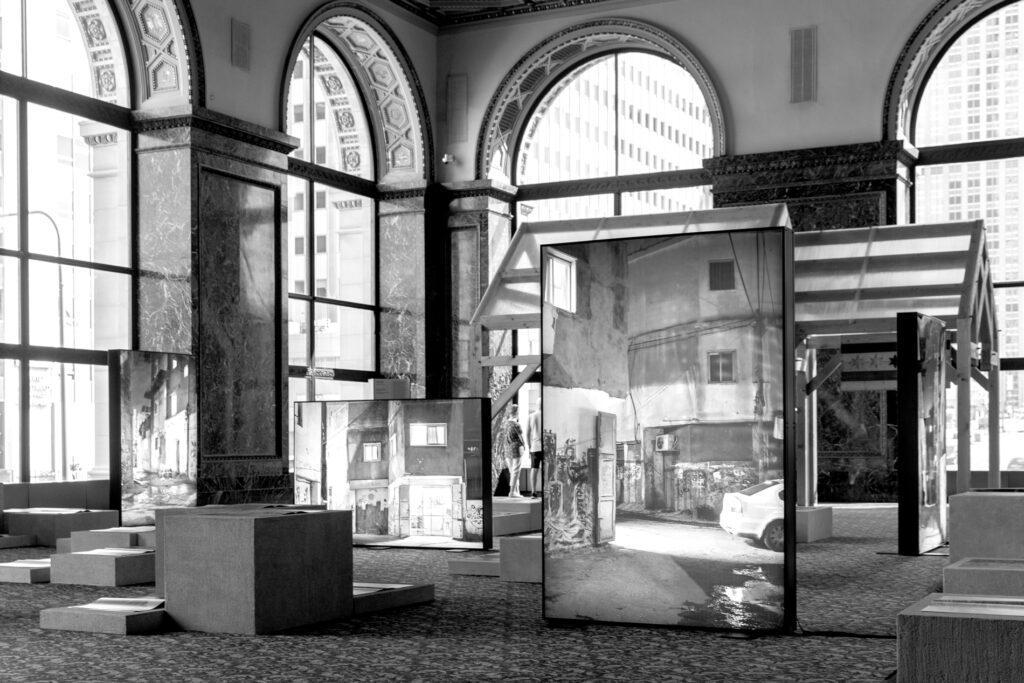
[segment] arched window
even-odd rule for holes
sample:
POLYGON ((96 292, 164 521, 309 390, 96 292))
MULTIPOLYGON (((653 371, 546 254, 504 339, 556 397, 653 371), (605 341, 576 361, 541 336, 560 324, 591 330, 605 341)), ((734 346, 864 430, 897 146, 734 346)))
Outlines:
MULTIPOLYGON (((1006 432, 1001 436, 1004 470, 1019 449, 1014 447, 1014 439, 1024 446, 1024 382, 1020 372, 1005 371, 1024 369, 1024 348, 1020 309, 1024 292, 1024 270, 1021 259, 1021 241, 1024 236, 1021 219, 1024 166, 1020 93, 1024 59, 1020 34, 1022 7, 1016 1, 989 12, 957 31, 923 83, 911 127, 913 143, 919 148, 920 160, 915 173, 914 198, 915 221, 921 223, 983 219, 995 292, 1001 362, 1000 399, 1006 432)), ((988 413, 982 405, 972 406, 979 420, 988 413)))
POLYGON ((0 90, 0 312, 0 481, 35 481, 106 478, 109 451, 107 349, 134 348, 133 294, 136 275, 130 218, 129 168, 132 144, 128 68, 113 12, 106 2, 72 3, 65 0, 37 0, 0 4, 2 52, 0 90))
POLYGON ((524 201, 519 203, 519 220, 544 220, 669 212, 712 207, 709 186, 674 186, 678 179, 661 174, 701 168, 702 160, 714 154, 715 142, 709 111, 702 89, 687 69, 661 55, 637 51, 624 51, 601 55, 565 74, 536 106, 520 138, 513 182, 529 196, 538 184, 563 183, 560 188, 549 186, 551 198, 524 201), (623 176, 643 177, 639 188, 611 185, 611 191, 584 195, 568 181, 623 176))
POLYGON ((367 380, 378 375, 377 333, 379 316, 377 289, 377 209, 375 140, 362 88, 350 68, 350 58, 330 34, 315 32, 305 40, 296 59, 289 83, 285 113, 286 131, 301 141, 290 160, 288 189, 289 241, 287 262, 289 301, 288 344, 290 379, 289 393, 292 400, 363 399, 367 380))

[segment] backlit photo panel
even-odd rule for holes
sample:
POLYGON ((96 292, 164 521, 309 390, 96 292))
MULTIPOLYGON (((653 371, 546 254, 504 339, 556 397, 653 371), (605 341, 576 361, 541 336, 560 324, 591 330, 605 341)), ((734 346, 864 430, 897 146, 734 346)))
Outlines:
POLYGON ((294 449, 296 501, 327 505, 327 509, 353 511, 353 544, 358 545, 475 549, 491 548, 490 400, 472 398, 305 402, 296 404, 294 449))
POLYGON ((551 452, 545 451, 544 614, 546 618, 747 630, 783 630, 793 624, 792 583, 794 494, 785 492, 794 464, 791 448, 793 353, 791 234, 787 229, 771 228, 563 244, 542 248, 543 273, 559 271, 563 286, 543 285, 543 431, 551 452), (568 263, 572 286, 564 286, 568 263))

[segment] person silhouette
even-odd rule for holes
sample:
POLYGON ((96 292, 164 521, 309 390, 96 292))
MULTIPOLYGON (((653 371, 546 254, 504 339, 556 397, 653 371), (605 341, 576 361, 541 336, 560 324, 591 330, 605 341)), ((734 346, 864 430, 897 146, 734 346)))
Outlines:
POLYGON ((527 427, 527 442, 530 454, 531 480, 532 498, 541 497, 542 485, 543 450, 542 419, 542 397, 538 396, 536 407, 528 416, 527 427))

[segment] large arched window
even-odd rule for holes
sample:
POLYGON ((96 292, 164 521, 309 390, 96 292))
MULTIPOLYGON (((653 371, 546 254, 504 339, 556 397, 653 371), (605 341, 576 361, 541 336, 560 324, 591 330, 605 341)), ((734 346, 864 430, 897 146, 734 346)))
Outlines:
POLYGON ((287 131, 301 142, 293 153, 289 179, 289 245, 288 249, 290 393, 294 400, 363 398, 366 380, 377 374, 377 310, 376 245, 377 240, 374 139, 360 88, 338 50, 322 34, 313 34, 303 45, 292 73, 285 116, 287 131))
MULTIPOLYGON (((1024 380, 1016 370, 1024 369, 1021 306, 1024 301, 1024 268, 1021 261, 1021 241, 1024 236, 1021 221, 1024 157, 1020 96, 1024 62, 1020 32, 1022 10, 1016 1, 993 10, 959 31, 936 62, 923 86, 912 123, 912 142, 920 149, 920 162, 915 172, 914 209, 916 223, 983 219, 995 292, 1002 371, 1000 375, 1000 401, 1003 417, 1002 466, 1024 469, 1024 461, 1011 462, 1024 444, 1024 380)), ((988 413, 983 394, 972 407, 972 434, 984 434, 988 413)), ((987 467, 987 451, 982 443, 971 459, 976 468, 987 467)))
POLYGON ((697 81, 684 67, 661 55, 637 51, 623 51, 602 55, 577 67, 552 86, 535 108, 520 139, 513 181, 527 196, 546 185, 550 198, 520 202, 519 220, 544 220, 655 213, 712 207, 709 186, 673 186, 673 180, 656 174, 701 168, 702 160, 714 154, 714 135, 707 104, 697 81), (630 176, 642 186, 636 188, 610 183, 610 191, 583 195, 571 181, 630 176))
POLYGON ((109 431, 108 424, 107 349, 134 348, 133 299, 135 273, 130 215, 131 119, 126 60, 113 14, 106 2, 74 3, 63 0, 0 3, 0 70, 0 159, 0 466, 0 481, 45 481, 108 476, 109 431))

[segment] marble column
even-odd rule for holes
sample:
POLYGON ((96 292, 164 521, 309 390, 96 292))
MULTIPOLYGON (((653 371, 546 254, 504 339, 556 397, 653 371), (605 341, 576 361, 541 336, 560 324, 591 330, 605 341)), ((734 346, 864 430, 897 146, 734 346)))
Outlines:
POLYGON ((909 173, 916 160, 916 150, 899 140, 881 142, 712 158, 704 162, 705 169, 711 173, 715 207, 784 202, 788 205, 792 225, 796 231, 909 223, 909 173))
POLYGON ((287 153, 298 143, 293 138, 196 107, 185 107, 167 111, 139 113, 138 160, 138 238, 140 277, 138 292, 139 348, 145 350, 192 354, 196 366, 200 503, 291 500, 291 487, 287 470, 287 435, 286 278, 279 277, 285 243, 287 153))
MULTIPOLYGON (((445 184, 449 195, 448 220, 451 260, 451 328, 450 336, 452 348, 451 396, 481 396, 492 394, 475 363, 481 352, 489 354, 491 345, 499 343, 498 338, 475 340, 469 322, 509 244, 511 233, 511 208, 516 188, 489 180, 445 184)), ((499 379, 498 383, 507 385, 507 378, 503 382, 499 379)))

